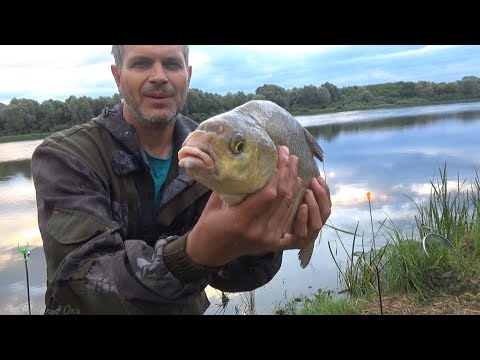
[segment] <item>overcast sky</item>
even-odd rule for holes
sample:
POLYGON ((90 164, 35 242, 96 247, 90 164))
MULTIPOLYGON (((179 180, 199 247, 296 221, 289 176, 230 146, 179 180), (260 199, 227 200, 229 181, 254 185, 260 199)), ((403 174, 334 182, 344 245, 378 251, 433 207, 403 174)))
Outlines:
MULTIPOLYGON (((340 88, 345 86, 374 84, 401 81, 415 81, 449 82, 459 80, 465 76, 480 76, 480 45, 474 45, 352 45, 190 45, 190 63, 193 67, 191 88, 223 95, 229 92, 243 91, 248 94, 255 93, 256 88, 265 84, 275 84, 287 89, 309 85, 319 86, 327 81, 340 88)), ((34 99, 40 102, 50 99, 63 101, 71 95, 96 97, 111 96, 118 91, 109 67, 113 62, 110 45, 0 45, 0 103, 8 104, 13 97, 34 99)))

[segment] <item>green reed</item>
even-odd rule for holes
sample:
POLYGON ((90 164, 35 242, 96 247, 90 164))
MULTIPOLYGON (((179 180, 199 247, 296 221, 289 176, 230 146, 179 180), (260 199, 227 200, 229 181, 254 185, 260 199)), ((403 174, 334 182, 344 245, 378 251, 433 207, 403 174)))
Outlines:
MULTIPOLYGON (((343 267, 338 263, 329 242, 329 248, 339 271, 340 277, 346 287, 345 291, 351 296, 359 296, 370 297, 378 294, 381 306, 381 290, 387 293, 410 293, 421 299, 427 299, 435 293, 458 293, 472 286, 475 282, 469 282, 472 276, 480 275, 480 176, 475 170, 475 180, 469 187, 457 176, 455 186, 450 190, 446 166, 439 170, 439 178, 431 182, 431 193, 427 203, 415 204, 419 213, 414 216, 417 227, 409 234, 404 232, 391 221, 386 225, 386 218, 374 233, 373 219, 370 217, 372 229, 372 246, 367 250, 363 245, 364 234, 357 235, 358 223, 354 233, 351 249, 348 253, 342 239, 338 236, 341 246, 347 253, 347 266, 343 267), (429 232, 443 236, 453 244, 453 248, 442 246, 434 246, 426 253, 422 246, 422 240, 429 232), (375 240, 380 231, 386 242, 380 249, 376 249, 375 240), (355 253, 353 249, 359 237, 362 242, 362 251, 355 253)), ((369 207, 371 217, 371 206, 369 199, 369 207)))
POLYGON ((453 183, 448 181, 446 164, 439 172, 439 176, 430 182, 432 190, 427 201, 419 204, 406 195, 416 205, 417 213, 411 215, 416 225, 409 233, 398 227, 389 217, 378 223, 376 230, 372 215, 372 204, 368 195, 371 234, 359 233, 359 222, 353 232, 339 229, 329 223, 325 225, 335 230, 337 239, 328 242, 329 251, 337 267, 340 281, 346 287, 342 292, 347 296, 334 298, 327 293, 321 292, 313 298, 299 297, 276 313, 327 314, 346 314, 355 313, 357 299, 378 299, 380 314, 382 310, 382 295, 408 294, 420 301, 428 301, 437 295, 456 295, 471 291, 477 291, 480 280, 480 175, 475 169, 475 178, 469 186, 458 175, 453 183), (429 245, 428 253, 424 250, 422 242, 426 235, 431 233, 440 235, 449 241, 453 247, 433 243, 429 245), (346 264, 339 262, 339 251, 346 255, 346 264), (347 234, 351 242, 351 246, 343 239, 340 233, 347 234), (384 238, 384 245, 377 248, 379 236, 384 238), (361 251, 354 251, 357 245, 361 246, 361 251))

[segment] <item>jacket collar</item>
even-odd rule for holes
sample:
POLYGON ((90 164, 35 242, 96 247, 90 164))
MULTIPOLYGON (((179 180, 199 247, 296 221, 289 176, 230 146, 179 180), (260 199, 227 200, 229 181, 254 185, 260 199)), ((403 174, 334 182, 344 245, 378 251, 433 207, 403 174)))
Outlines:
MULTIPOLYGON (((109 132, 114 139, 120 144, 122 149, 114 150, 111 155, 111 163, 113 171, 120 176, 125 176, 131 173, 149 169, 149 164, 139 144, 135 128, 124 119, 123 114, 123 103, 119 103, 112 109, 105 108, 100 115, 93 120, 109 132)), ((177 154, 186 138, 190 132, 194 131, 198 124, 183 115, 179 114, 176 120, 173 135, 174 139, 173 146, 173 152, 176 156, 174 161, 178 161, 177 154)), ((183 168, 178 167, 178 178, 190 185, 195 181, 190 177, 183 168)))

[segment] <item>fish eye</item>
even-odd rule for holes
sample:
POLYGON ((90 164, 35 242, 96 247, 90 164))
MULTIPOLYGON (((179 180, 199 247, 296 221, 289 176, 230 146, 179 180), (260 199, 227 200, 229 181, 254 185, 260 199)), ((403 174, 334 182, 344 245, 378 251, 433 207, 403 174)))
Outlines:
POLYGON ((232 138, 230 146, 231 150, 234 154, 238 154, 244 151, 245 147, 245 142, 242 134, 238 133, 236 133, 232 138))

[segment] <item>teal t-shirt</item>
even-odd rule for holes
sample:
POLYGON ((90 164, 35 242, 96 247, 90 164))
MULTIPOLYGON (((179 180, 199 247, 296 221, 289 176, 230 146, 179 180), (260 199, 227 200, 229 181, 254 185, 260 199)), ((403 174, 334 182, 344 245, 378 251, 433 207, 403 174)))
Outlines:
POLYGON ((172 157, 172 150, 169 155, 166 159, 159 158, 152 156, 146 152, 145 153, 150 165, 151 169, 151 173, 154 181, 155 189, 155 207, 157 208, 159 203, 160 195, 160 191, 166 179, 171 165, 172 157))

